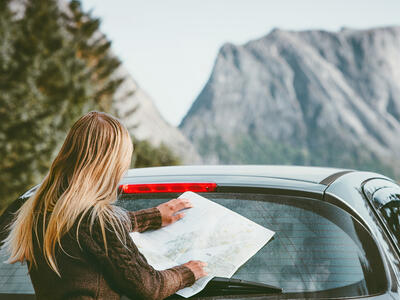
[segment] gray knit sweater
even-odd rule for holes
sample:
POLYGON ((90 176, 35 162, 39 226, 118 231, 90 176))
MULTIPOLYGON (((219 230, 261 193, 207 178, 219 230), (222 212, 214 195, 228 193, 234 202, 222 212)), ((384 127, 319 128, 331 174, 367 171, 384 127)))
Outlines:
MULTIPOLYGON (((96 221, 90 234, 88 218, 81 223, 79 230, 80 249, 75 236, 76 224, 61 240, 62 248, 56 247, 56 258, 61 277, 52 271, 46 262, 39 246, 42 238, 39 233, 38 241, 34 236, 34 252, 37 262, 37 268, 33 265, 29 273, 34 287, 37 299, 105 299, 109 300, 120 299, 121 295, 125 295, 132 299, 163 299, 182 288, 192 285, 195 280, 193 272, 187 267, 182 265, 158 272, 148 264, 145 258, 139 251, 129 236, 127 240, 128 249, 127 250, 112 231, 106 230, 108 254, 107 256, 99 224, 96 221)), ((133 230, 141 232, 150 229, 156 229, 161 227, 161 215, 157 207, 128 213, 131 219, 133 230)))

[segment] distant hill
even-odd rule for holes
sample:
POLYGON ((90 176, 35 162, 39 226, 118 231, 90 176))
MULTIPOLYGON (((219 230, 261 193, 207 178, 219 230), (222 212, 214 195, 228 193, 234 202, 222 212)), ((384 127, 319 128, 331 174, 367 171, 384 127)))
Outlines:
POLYGON ((180 129, 193 143, 206 162, 211 163, 262 163, 334 166, 378 171, 391 176, 400 177, 400 26, 364 30, 343 29, 339 32, 315 31, 288 31, 276 29, 264 37, 241 45, 225 44, 220 50, 209 80, 180 125, 180 129))
POLYGON ((162 116, 152 100, 148 95, 137 83, 123 65, 118 69, 117 76, 125 77, 125 80, 117 91, 117 98, 121 100, 114 101, 113 108, 117 115, 127 127, 128 129, 135 138, 149 141, 153 146, 158 146, 162 143, 170 149, 179 159, 184 164, 198 164, 202 162, 201 158, 192 143, 184 136, 180 130, 167 122, 162 116), (131 92, 133 92, 129 97, 123 97, 131 92))

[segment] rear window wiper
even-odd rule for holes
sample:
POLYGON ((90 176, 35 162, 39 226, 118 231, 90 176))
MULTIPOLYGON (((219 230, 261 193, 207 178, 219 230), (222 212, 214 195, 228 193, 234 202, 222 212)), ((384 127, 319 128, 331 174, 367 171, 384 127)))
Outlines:
POLYGON ((219 295, 224 294, 230 294, 228 295, 237 294, 269 294, 282 293, 283 289, 279 287, 257 282, 245 281, 245 280, 229 278, 219 277, 214 277, 206 286, 203 291, 207 294, 214 294, 214 293, 219 295))

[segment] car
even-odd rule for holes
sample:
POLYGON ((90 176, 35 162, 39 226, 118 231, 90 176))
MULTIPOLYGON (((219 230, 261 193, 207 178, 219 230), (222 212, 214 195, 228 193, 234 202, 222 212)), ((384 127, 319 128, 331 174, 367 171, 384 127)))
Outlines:
MULTIPOLYGON (((132 169, 127 172, 120 183, 120 195, 116 204, 128 210, 136 210, 152 207, 176 197, 188 190, 193 191, 234 211, 275 232, 274 238, 237 270, 231 278, 217 278, 211 281, 203 291, 191 297, 191 299, 339 299, 400 299, 400 187, 394 180, 377 173, 344 169, 318 167, 263 165, 215 165, 211 166, 179 166, 132 169)), ((34 293, 25 264, 1 264, 0 269, 0 299, 34 299, 34 293)), ((22 195, 0 218, 1 230, 9 222, 11 214, 34 192, 35 188, 22 195)), ((167 299, 184 299, 176 294, 167 299)))

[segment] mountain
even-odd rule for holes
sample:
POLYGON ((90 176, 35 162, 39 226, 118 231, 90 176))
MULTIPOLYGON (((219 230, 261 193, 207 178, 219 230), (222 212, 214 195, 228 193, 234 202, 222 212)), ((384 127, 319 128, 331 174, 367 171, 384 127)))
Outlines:
POLYGON ((136 82, 123 65, 121 65, 114 76, 126 78, 117 91, 116 96, 117 100, 112 104, 116 114, 127 127, 131 134, 136 138, 140 140, 148 140, 153 146, 158 146, 162 143, 166 145, 175 155, 179 157, 183 164, 198 164, 203 161, 193 145, 182 133, 179 129, 169 124, 160 114, 153 101, 143 89, 136 82))
POLYGON ((297 32, 275 29, 265 36, 242 45, 226 44, 219 51, 211 76, 179 127, 192 142, 207 163, 259 163, 313 165, 344 167, 378 171, 391 176, 400 177, 400 27, 386 27, 366 30, 343 29, 338 32, 315 30, 297 32))

